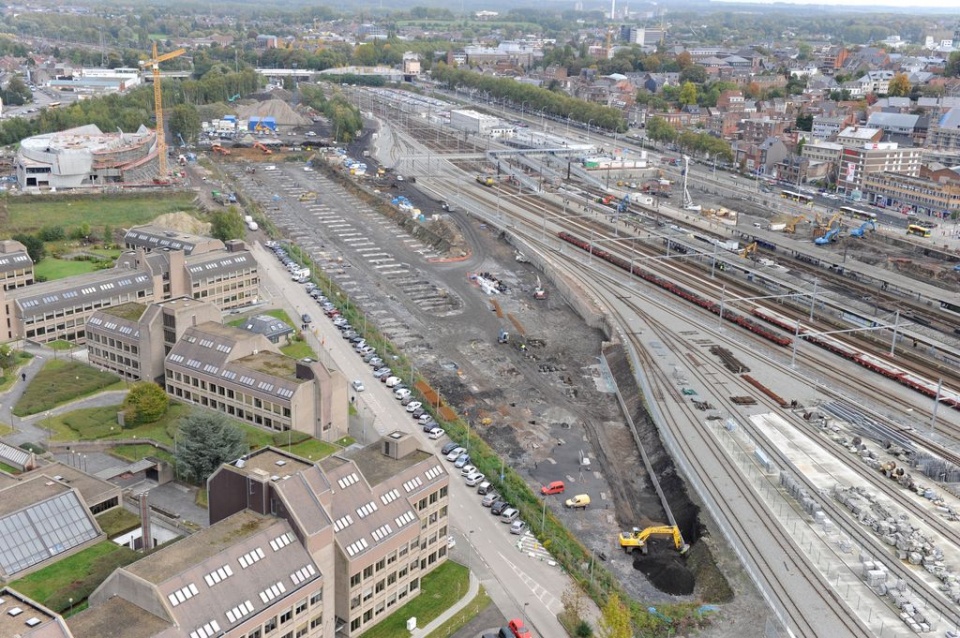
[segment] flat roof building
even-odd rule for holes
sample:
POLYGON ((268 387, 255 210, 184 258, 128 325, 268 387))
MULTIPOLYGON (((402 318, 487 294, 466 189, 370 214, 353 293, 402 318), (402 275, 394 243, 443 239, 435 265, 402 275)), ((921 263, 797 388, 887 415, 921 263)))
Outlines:
POLYGON ((63 619, 57 614, 13 589, 4 587, 0 592, 0 636, 26 638, 74 638, 63 619))
POLYGON ((187 255, 207 253, 219 250, 224 250, 225 246, 221 240, 149 224, 130 228, 125 234, 123 242, 126 249, 133 250, 141 248, 148 252, 160 250, 181 250, 187 255))

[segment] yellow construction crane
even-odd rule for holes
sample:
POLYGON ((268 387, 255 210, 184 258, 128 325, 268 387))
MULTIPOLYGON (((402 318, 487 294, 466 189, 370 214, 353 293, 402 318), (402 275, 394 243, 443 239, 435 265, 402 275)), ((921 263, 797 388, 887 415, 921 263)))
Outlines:
POLYGON ((677 550, 682 554, 690 548, 683 540, 680 530, 677 526, 655 526, 643 529, 633 528, 631 532, 624 532, 619 534, 619 542, 621 547, 628 553, 635 551, 639 551, 645 555, 647 552, 647 539, 651 536, 667 536, 671 537, 677 550))
POLYGON ((140 62, 141 67, 150 67, 152 71, 154 89, 157 147, 159 163, 159 174, 155 181, 159 183, 167 183, 168 179, 165 134, 163 119, 161 79, 159 65, 160 63, 183 55, 187 51, 181 48, 158 56, 156 41, 152 48, 152 58, 140 62))

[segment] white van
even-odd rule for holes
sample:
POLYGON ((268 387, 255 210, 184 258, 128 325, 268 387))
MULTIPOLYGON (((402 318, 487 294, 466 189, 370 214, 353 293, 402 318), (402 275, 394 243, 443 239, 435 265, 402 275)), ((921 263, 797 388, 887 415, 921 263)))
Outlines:
POLYGON ((392 376, 387 378, 385 382, 386 387, 391 388, 397 385, 403 381, 400 377, 392 376))

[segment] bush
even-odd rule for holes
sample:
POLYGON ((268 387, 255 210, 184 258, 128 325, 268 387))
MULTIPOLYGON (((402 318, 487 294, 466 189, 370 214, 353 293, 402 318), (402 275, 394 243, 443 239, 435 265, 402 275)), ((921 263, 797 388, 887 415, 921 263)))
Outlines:
POLYGON ((155 383, 147 381, 134 383, 123 402, 124 418, 125 427, 132 427, 157 421, 164 416, 169 405, 169 397, 161 387, 155 383))
POLYGON ((64 240, 66 237, 65 229, 61 226, 50 226, 48 227, 44 227, 38 231, 37 235, 39 239, 45 242, 52 242, 64 240))

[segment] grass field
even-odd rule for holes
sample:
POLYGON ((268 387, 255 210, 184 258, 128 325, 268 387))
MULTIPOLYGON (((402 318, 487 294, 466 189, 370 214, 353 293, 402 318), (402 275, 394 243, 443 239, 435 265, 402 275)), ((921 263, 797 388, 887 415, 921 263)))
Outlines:
POLYGON ((281 352, 286 355, 297 359, 310 358, 315 360, 318 358, 316 354, 306 341, 294 341, 286 345, 280 347, 281 352))
POLYGON ((293 445, 288 448, 284 447, 291 453, 307 459, 315 461, 324 458, 337 451, 338 448, 325 442, 312 438, 305 441, 293 445))
POLYGON ((73 343, 65 340, 58 339, 47 343, 46 346, 53 350, 60 351, 68 351, 77 346, 73 343))
POLYGON ((463 610, 432 632, 427 638, 448 638, 455 633, 486 608, 492 602, 485 590, 481 585, 476 595, 466 606, 463 610))
POLYGON ((118 507, 96 516, 96 519, 101 528, 108 537, 113 537, 132 530, 140 526, 140 518, 122 507, 118 507))
POLYGON ((104 541, 11 583, 11 587, 55 611, 62 612, 67 611, 72 607, 74 611, 79 611, 82 601, 118 567, 129 564, 138 558, 139 554, 125 547, 118 546, 111 541, 104 541))
POLYGON ((147 457, 153 457, 161 459, 169 463, 174 464, 175 460, 173 455, 165 450, 157 448, 149 444, 139 444, 135 445, 120 445, 112 447, 110 453, 130 462, 135 462, 147 457))
MULTIPOLYGON (((19 350, 13 352, 13 363, 8 365, 2 369, 2 374, 0 374, 0 392, 5 392, 16 382, 20 380, 20 374, 19 369, 33 358, 32 354, 19 350)), ((4 426, 0 425, 0 435, 6 434, 3 431, 4 426)))
POLYGON ((0 470, 12 475, 17 475, 21 471, 14 467, 0 461, 0 470))
POLYGON ((451 606, 467 592, 469 576, 467 568, 452 561, 448 561, 420 580, 421 591, 418 596, 394 612, 387 618, 364 633, 365 638, 393 638, 408 635, 405 625, 408 618, 416 616, 418 626, 423 627, 451 606))
POLYGON ((31 380, 29 385, 12 410, 18 416, 25 416, 45 411, 61 404, 105 390, 112 387, 120 388, 124 387, 117 376, 74 361, 53 360, 47 362, 38 374, 31 380))
POLYGON ((173 193, 166 195, 126 195, 92 196, 88 195, 45 197, 21 197, 0 199, 0 231, 7 235, 23 231, 33 231, 45 226, 61 226, 68 230, 85 222, 95 229, 99 229, 106 225, 116 228, 124 228, 148 222, 162 214, 180 211, 196 211, 193 193, 173 193))
POLYGON ((72 260, 58 259, 48 256, 35 265, 35 276, 49 281, 62 279, 91 272, 97 270, 97 263, 92 261, 80 260, 72 260))

